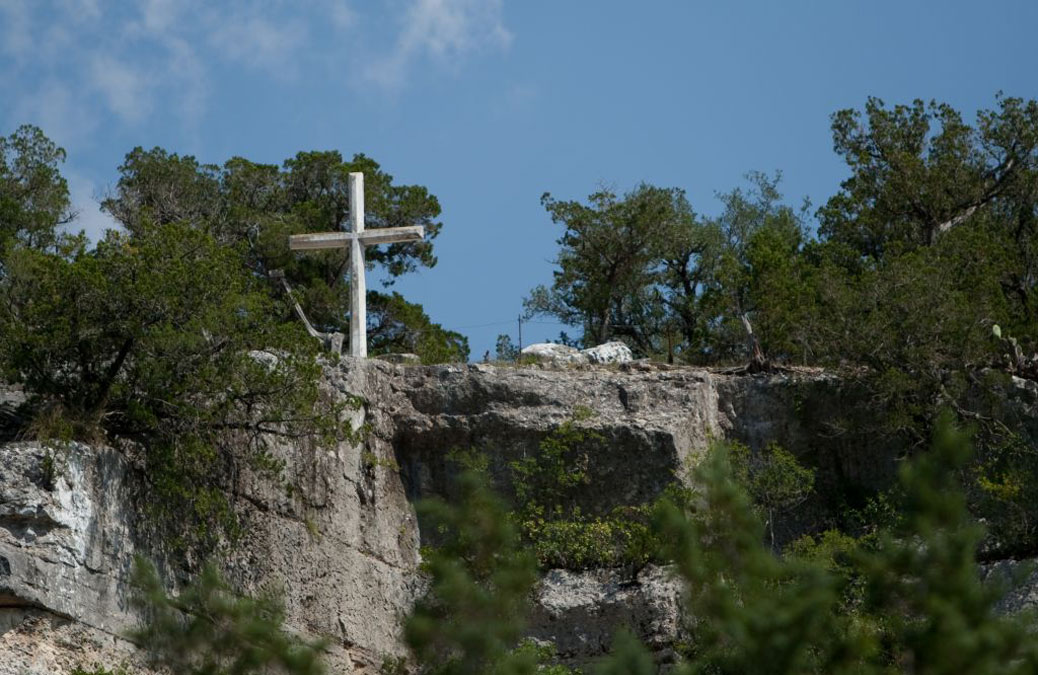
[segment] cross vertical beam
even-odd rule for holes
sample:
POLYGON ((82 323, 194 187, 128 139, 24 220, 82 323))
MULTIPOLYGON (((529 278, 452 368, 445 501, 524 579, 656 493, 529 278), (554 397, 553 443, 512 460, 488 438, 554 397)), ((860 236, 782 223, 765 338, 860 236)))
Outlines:
POLYGON ((348 185, 350 196, 350 230, 354 235, 350 243, 350 273, 351 295, 350 340, 350 355, 357 357, 367 357, 366 312, 366 291, 364 245, 361 240, 364 230, 364 204, 363 173, 351 172, 348 177, 348 185))

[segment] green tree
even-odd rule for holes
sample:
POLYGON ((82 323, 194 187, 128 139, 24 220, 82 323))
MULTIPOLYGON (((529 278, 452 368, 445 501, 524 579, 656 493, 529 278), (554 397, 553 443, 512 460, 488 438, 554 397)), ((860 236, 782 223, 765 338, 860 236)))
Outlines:
POLYGON ((661 317, 660 296, 653 288, 662 248, 670 239, 674 231, 688 226, 694 216, 682 190, 664 189, 643 184, 621 197, 608 189, 589 195, 588 204, 572 201, 558 201, 546 192, 541 201, 554 222, 564 226, 552 287, 538 286, 524 302, 527 314, 552 314, 565 323, 583 327, 583 342, 589 346, 622 336, 641 354, 653 352, 654 327, 661 317))
POLYGON ((436 499, 419 502, 419 515, 437 534, 439 546, 423 550, 423 567, 430 579, 429 592, 415 607, 405 625, 405 638, 414 651, 423 672, 467 675, 535 673, 538 665, 537 653, 527 649, 517 649, 527 616, 529 595, 536 578, 536 561, 520 545, 519 534, 503 501, 492 492, 485 471, 477 466, 464 471, 458 478, 458 499, 453 505, 436 499))
POLYGON ((777 556, 764 543, 764 533, 750 497, 734 478, 726 447, 717 445, 695 471, 696 490, 687 504, 661 503, 656 518, 660 538, 688 586, 689 613, 696 618, 691 641, 693 649, 683 673, 757 673, 858 672, 851 667, 873 648, 866 636, 858 635, 848 617, 836 615, 839 598, 835 579, 820 568, 777 556))
POLYGON ((495 354, 496 361, 514 361, 518 359, 519 355, 518 347, 513 343, 510 336, 506 334, 499 334, 496 339, 495 354))
POLYGON ((774 442, 755 452, 746 445, 734 442, 729 445, 729 453, 735 479, 744 487, 764 517, 772 549, 776 549, 775 525, 776 517, 795 509, 809 497, 814 487, 814 471, 801 465, 791 453, 774 442))
POLYGON ((877 260, 915 247, 933 245, 941 235, 988 211, 1010 216, 1021 229, 1019 236, 1031 236, 1035 194, 1034 176, 1038 163, 1038 102, 998 96, 998 110, 979 111, 975 128, 965 123, 958 111, 943 103, 918 101, 888 109, 880 99, 869 98, 863 115, 851 108, 834 113, 832 125, 835 151, 845 159, 852 172, 838 193, 819 211, 822 236, 848 244, 861 254, 877 260), (1028 202, 1032 206, 1030 215, 1026 214, 1028 202))
POLYGON ((325 671, 320 658, 326 644, 322 641, 309 642, 287 633, 284 628, 284 610, 277 596, 269 591, 253 597, 236 594, 213 566, 208 566, 175 597, 167 594, 153 566, 138 558, 134 570, 135 595, 134 603, 147 619, 144 626, 132 633, 131 638, 143 647, 156 665, 179 675, 240 675, 278 673, 289 675, 319 675, 325 671))
POLYGON ((423 363, 467 362, 470 350, 467 337, 456 332, 445 329, 439 324, 432 322, 420 305, 406 301, 400 294, 395 292, 388 294, 368 290, 369 330, 369 351, 373 354, 396 353, 414 353, 420 355, 423 363))
POLYGON ((972 452, 967 435, 953 426, 947 415, 937 426, 931 450, 903 467, 899 481, 906 497, 905 516, 900 529, 881 533, 876 551, 861 558, 859 565, 865 578, 867 603, 865 611, 876 617, 875 624, 883 626, 883 641, 889 666, 927 674, 988 673, 1029 673, 1038 668, 1038 652, 1024 617, 1003 617, 995 610, 1002 588, 982 584, 976 555, 984 534, 982 526, 970 515, 958 473, 966 467, 972 452))
MULTIPOLYGON (((945 417, 935 432, 931 449, 902 468, 903 517, 863 542, 830 531, 816 547, 798 546, 798 555, 781 556, 764 545, 761 524, 748 493, 741 486, 725 446, 714 447, 696 471, 695 489, 683 501, 662 502, 655 515, 660 537, 682 578, 688 583, 687 604, 692 617, 690 646, 678 673, 961 673, 1028 673, 1038 667, 1038 653, 1028 628, 1030 617, 1005 617, 995 610, 1002 589, 982 583, 976 559, 984 531, 968 512, 958 475, 969 464, 969 439, 945 417), (856 601, 840 600, 852 591, 856 601)), ((621 637, 603 672, 648 672, 647 653, 628 637, 621 637)))
POLYGON ((65 159, 65 151, 54 144, 39 128, 24 124, 8 137, 0 137, 0 263, 12 247, 19 244, 43 250, 55 245, 59 237, 59 228, 73 219, 66 180, 60 174, 59 166, 65 159))
MULTIPOLYGON (((673 283, 683 277, 670 275, 667 284, 674 308, 694 306, 699 327, 687 326, 686 332, 688 359, 709 362, 744 361, 758 349, 780 360, 788 360, 797 350, 797 335, 791 328, 790 313, 795 312, 805 293, 800 254, 806 238, 804 223, 806 207, 797 210, 783 203, 779 187, 781 173, 771 177, 759 172, 747 173, 748 189, 736 188, 719 196, 724 206, 721 216, 701 226, 701 251, 696 259, 695 277, 699 282, 690 295, 684 286, 673 283)), ((668 270, 677 269, 673 262, 666 263, 668 270)), ((685 314, 680 311, 676 314, 685 323, 685 314)))

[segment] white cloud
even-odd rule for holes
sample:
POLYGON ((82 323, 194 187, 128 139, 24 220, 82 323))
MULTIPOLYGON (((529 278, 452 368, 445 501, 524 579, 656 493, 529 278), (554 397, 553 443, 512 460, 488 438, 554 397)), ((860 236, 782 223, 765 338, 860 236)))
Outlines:
POLYGON ((45 134, 59 145, 68 148, 74 146, 87 139, 96 127, 97 120, 91 111, 83 105, 80 92, 72 88, 66 83, 56 79, 48 79, 40 84, 38 88, 20 94, 11 112, 10 127, 24 123, 33 124, 42 129, 45 134))
POLYGON ((151 103, 148 78, 137 69, 108 54, 97 54, 90 60, 90 82, 105 98, 109 109, 125 120, 134 123, 139 121, 150 111, 151 103))
POLYGON ((387 88, 398 88, 404 83, 412 63, 423 56, 433 57, 443 65, 454 66, 469 53, 488 48, 507 49, 514 37, 503 24, 503 0, 413 0, 405 14, 402 29, 392 53, 365 69, 366 78, 387 88))
POLYGON ((96 0, 0 0, 0 78, 9 83, 8 97, 0 107, 5 128, 27 121, 39 124, 49 134, 67 144, 89 140, 109 111, 123 124, 143 125, 152 113, 170 111, 193 133, 206 117, 215 69, 224 66, 253 69, 280 78, 292 78, 309 70, 335 77, 346 69, 352 82, 399 90, 421 66, 457 69, 471 56, 487 50, 506 50, 513 37, 503 23, 503 0, 395 0, 383 3, 361 3, 356 0, 321 0, 303 4, 288 0, 226 0, 214 3, 197 0, 129 0, 119 3, 96 0))
POLYGON ((227 58, 281 77, 289 76, 297 70, 295 53, 305 41, 307 33, 305 24, 301 20, 280 21, 255 14, 222 16, 210 36, 210 44, 227 58))
POLYGON ((144 29, 153 33, 160 34, 171 30, 179 19, 179 15, 184 3, 177 0, 144 0, 141 4, 141 12, 144 29))
POLYGON ((59 11, 61 11, 63 16, 69 17, 78 23, 84 21, 91 21, 100 18, 101 14, 101 9, 97 0, 60 0, 60 4, 59 11))
POLYGON ((180 83, 177 89, 177 107, 183 120, 191 124, 198 122, 202 117, 206 109, 208 93, 208 79, 205 67, 197 52, 187 40, 171 36, 165 41, 169 54, 167 78, 171 81, 180 83))

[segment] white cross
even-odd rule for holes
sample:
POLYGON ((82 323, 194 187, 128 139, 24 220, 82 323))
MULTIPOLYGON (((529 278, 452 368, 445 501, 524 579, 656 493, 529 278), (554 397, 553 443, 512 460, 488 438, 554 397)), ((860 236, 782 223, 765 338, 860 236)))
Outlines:
POLYGON ((366 293, 364 255, 364 247, 377 244, 422 240, 425 229, 421 226, 411 226, 392 228, 379 228, 369 231, 364 230, 364 208, 363 173, 355 172, 349 174, 348 184, 350 197, 349 231, 293 235, 289 236, 289 249, 302 251, 341 248, 347 248, 350 259, 351 312, 350 323, 350 352, 352 356, 367 357, 366 318, 366 293))

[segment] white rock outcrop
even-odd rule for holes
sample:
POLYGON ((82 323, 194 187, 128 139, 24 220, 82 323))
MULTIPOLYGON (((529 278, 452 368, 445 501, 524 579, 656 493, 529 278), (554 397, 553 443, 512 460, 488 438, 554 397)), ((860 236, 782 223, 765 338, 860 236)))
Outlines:
POLYGON ((585 355, 591 364, 609 364, 626 363, 633 360, 633 355, 629 347, 621 341, 612 341, 587 349, 581 350, 581 354, 585 355))
POLYGON ((553 343, 536 343, 522 349, 521 355, 525 357, 532 357, 542 362, 564 365, 580 365, 589 363, 588 357, 575 348, 565 345, 553 343))

